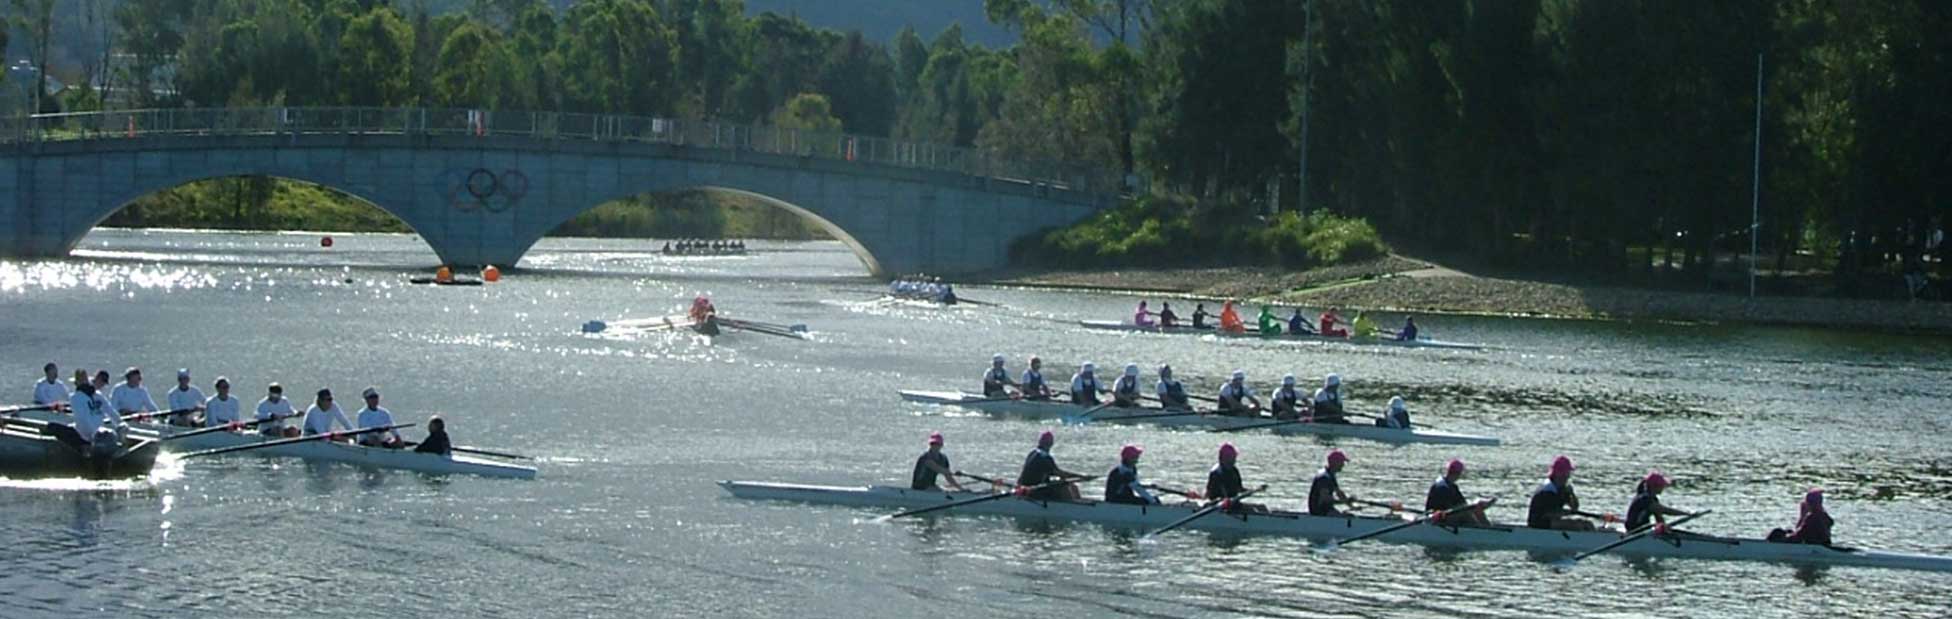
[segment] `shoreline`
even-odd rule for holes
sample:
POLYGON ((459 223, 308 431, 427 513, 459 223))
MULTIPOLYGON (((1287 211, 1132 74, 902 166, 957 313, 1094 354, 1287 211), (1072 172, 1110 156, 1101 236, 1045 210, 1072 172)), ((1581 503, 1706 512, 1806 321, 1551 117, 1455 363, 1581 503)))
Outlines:
POLYGON ((1483 276, 1456 271, 1430 263, 1394 255, 1365 262, 1296 272, 1277 267, 1230 267, 1155 269, 1053 270, 1018 270, 971 282, 985 285, 1085 291, 1134 296, 1156 296, 1215 301, 1231 299, 1248 303, 1395 313, 1682 324, 1736 324, 1865 329, 1888 332, 1952 335, 1952 303, 1938 302, 1766 296, 1753 299, 1740 295, 1587 284, 1572 284, 1483 276))

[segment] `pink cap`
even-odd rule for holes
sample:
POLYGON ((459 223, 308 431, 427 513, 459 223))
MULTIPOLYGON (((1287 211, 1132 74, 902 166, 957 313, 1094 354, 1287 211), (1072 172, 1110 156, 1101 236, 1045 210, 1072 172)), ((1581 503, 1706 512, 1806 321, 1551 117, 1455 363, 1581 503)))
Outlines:
POLYGON ((1643 480, 1643 484, 1649 488, 1664 488, 1670 485, 1669 481, 1661 472, 1656 471, 1648 473, 1643 480))
POLYGON ((1222 444, 1219 449, 1218 455, 1220 460, 1225 461, 1232 461, 1238 456, 1238 450, 1232 443, 1228 442, 1222 444))
POLYGON ((944 437, 939 431, 937 432, 932 432, 928 438, 928 443, 932 445, 942 445, 944 442, 944 437))
POLYGON ((1805 494, 1804 503, 1809 506, 1818 508, 1822 507, 1823 493, 1822 489, 1811 489, 1805 494))
POLYGON ((1132 460, 1136 459, 1142 455, 1144 449, 1140 446, 1127 444, 1120 450, 1120 456, 1121 460, 1132 460))
POLYGON ((1564 455, 1560 455, 1554 459, 1550 467, 1550 474, 1555 476, 1560 475, 1568 475, 1574 471, 1574 465, 1570 458, 1564 455))
POLYGON ((1465 472, 1465 463, 1460 459, 1453 458, 1448 463, 1446 467, 1446 473, 1450 475, 1460 475, 1465 472))
POLYGON ((1054 444, 1055 436, 1053 432, 1049 430, 1045 430, 1039 435, 1038 444, 1041 446, 1048 446, 1054 444))
POLYGON ((1340 449, 1332 449, 1327 455, 1327 462, 1331 464, 1341 463, 1345 463, 1349 461, 1349 457, 1340 449))

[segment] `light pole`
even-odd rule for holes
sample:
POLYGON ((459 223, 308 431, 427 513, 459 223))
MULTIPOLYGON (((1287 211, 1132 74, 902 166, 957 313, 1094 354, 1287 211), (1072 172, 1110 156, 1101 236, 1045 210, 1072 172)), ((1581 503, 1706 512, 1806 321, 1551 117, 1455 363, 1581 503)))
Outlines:
POLYGON ((1754 147, 1752 174, 1752 221, 1750 230, 1751 242, 1749 277, 1749 298, 1754 299, 1756 292, 1756 277, 1758 266, 1757 259, 1759 243, 1759 232, 1760 152, 1762 133, 1763 89, 1763 66, 1764 54, 1759 52, 1757 56, 1754 147))

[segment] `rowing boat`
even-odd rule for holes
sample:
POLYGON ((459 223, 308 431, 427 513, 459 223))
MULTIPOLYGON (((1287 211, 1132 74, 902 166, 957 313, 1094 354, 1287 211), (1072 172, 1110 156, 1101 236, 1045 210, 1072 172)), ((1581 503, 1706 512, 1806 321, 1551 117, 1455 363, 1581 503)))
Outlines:
MULTIPOLYGON (((1369 440, 1394 444, 1414 443, 1495 446, 1501 443, 1500 438, 1415 428, 1407 430, 1359 423, 1291 423, 1276 425, 1277 420, 1265 417, 1226 416, 1207 412, 1190 412, 1182 416, 1158 416, 1169 411, 1155 408, 1105 408, 1089 417, 1093 422, 1115 422, 1146 423, 1172 427, 1204 428, 1217 430, 1244 429, 1253 426, 1267 426, 1269 431, 1284 435, 1309 435, 1369 440)), ((993 415, 1038 419, 1061 419, 1080 415, 1093 407, 1048 400, 997 400, 964 392, 904 390, 899 393, 905 401, 967 408, 993 415)))
POLYGON ((1079 325, 1088 329, 1131 332, 1214 335, 1220 337, 1243 338, 1282 341, 1313 341, 1378 346, 1475 351, 1485 350, 1484 345, 1425 339, 1405 340, 1373 336, 1355 336, 1345 337, 1286 333, 1269 335, 1250 330, 1245 332, 1228 332, 1210 328, 1196 328, 1188 326, 1163 327, 1157 326, 1143 326, 1124 322, 1087 320, 1079 321, 1079 325))
POLYGON ((48 421, 26 417, 5 419, 0 426, 0 471, 37 477, 59 476, 110 477, 136 477, 146 475, 152 469, 161 450, 159 442, 152 439, 126 438, 121 449, 114 453, 106 472, 94 461, 75 448, 46 432, 48 421))
MULTIPOLYGON (((1646 536, 1608 551, 1623 555, 1905 569, 1952 572, 1952 557, 1802 544, 1772 543, 1761 539, 1686 535, 1646 536)), ((1580 532, 1532 529, 1514 525, 1471 527, 1421 523, 1376 536, 1377 541, 1472 550, 1520 550, 1535 553, 1543 559, 1567 556, 1622 540, 1619 531, 1580 532)), ((1149 506, 1088 501, 1074 502, 1007 498, 955 508, 954 513, 1002 516, 1042 520, 1088 522, 1138 530, 1152 530, 1181 519, 1199 509, 1197 503, 1149 506)), ((830 486, 722 480, 720 488, 741 499, 790 501, 894 509, 920 509, 987 495, 973 492, 920 491, 888 486, 830 486)), ((1317 517, 1293 512, 1273 511, 1266 513, 1228 513, 1187 523, 1185 527, 1228 534, 1288 536, 1327 541, 1347 539, 1405 523, 1412 515, 1381 517, 1317 517)))

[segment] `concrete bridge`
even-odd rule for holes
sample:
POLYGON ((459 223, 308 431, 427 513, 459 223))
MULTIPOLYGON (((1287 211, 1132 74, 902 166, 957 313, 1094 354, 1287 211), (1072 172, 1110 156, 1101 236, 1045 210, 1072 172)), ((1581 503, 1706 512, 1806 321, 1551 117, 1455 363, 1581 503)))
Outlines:
POLYGON ((875 276, 917 272, 953 274, 1002 267, 1012 241, 1046 228, 1073 223, 1113 203, 1115 188, 1102 173, 1037 162, 1001 162, 972 150, 857 136, 683 120, 601 115, 455 110, 331 108, 262 108, 89 113, 0 120, 0 255, 64 256, 98 223, 141 196, 201 179, 261 175, 316 183, 361 198, 400 218, 431 246, 444 264, 513 266, 534 243, 563 222, 604 202, 644 193, 709 188, 743 193, 811 219, 852 248, 875 276))

